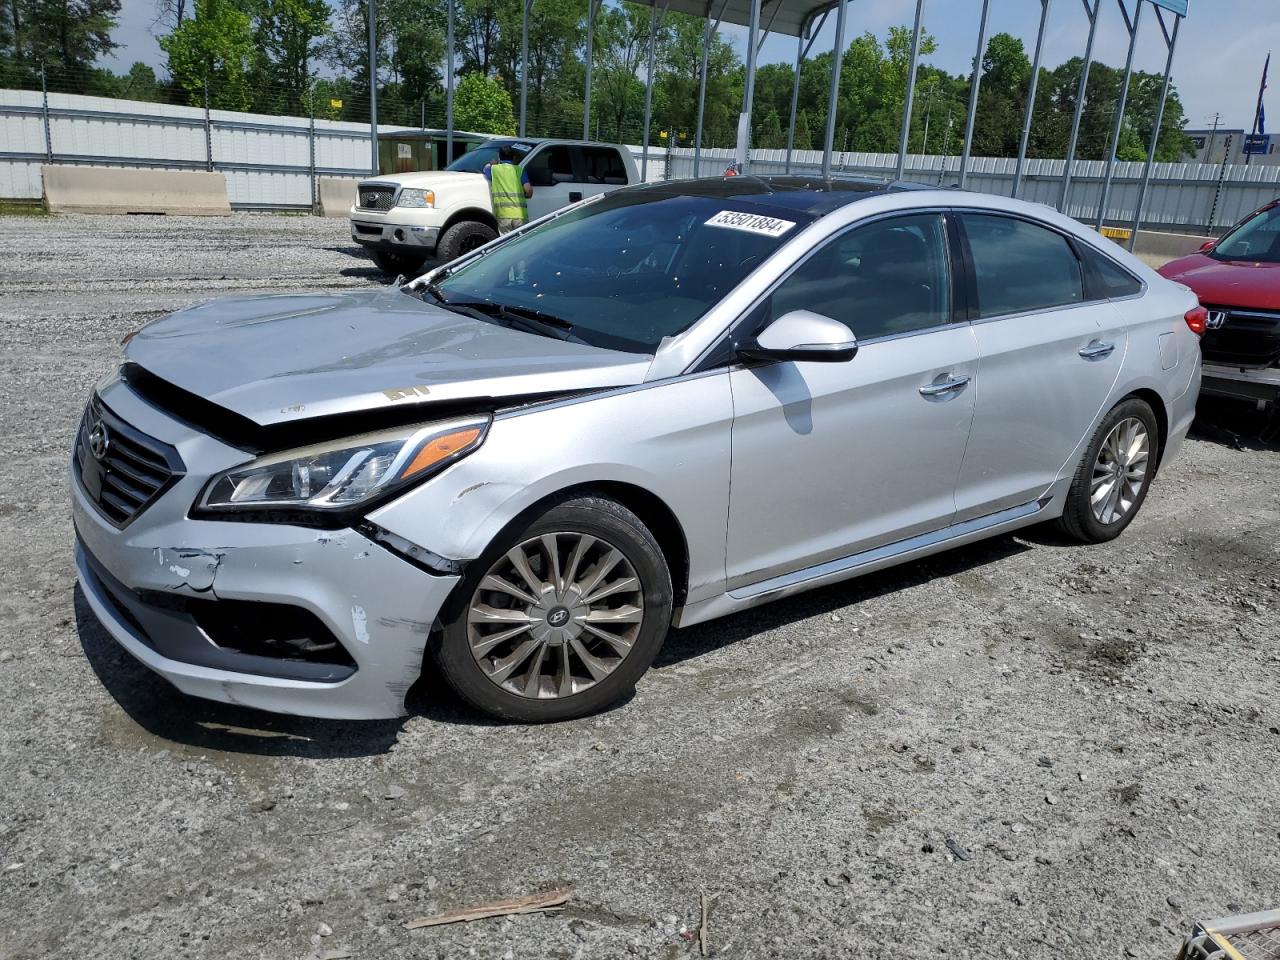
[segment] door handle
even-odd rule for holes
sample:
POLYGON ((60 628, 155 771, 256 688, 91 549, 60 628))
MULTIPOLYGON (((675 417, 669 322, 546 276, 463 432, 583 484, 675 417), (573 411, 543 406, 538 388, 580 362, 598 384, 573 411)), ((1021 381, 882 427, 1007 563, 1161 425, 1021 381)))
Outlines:
POLYGON ((1100 341, 1095 339, 1090 341, 1086 346, 1080 348, 1078 352, 1079 356, 1087 360, 1099 360, 1107 357, 1115 350, 1115 343, 1100 341))
POLYGON ((929 398, 944 396, 957 392, 971 381, 969 377, 961 375, 936 380, 931 383, 919 388, 920 395, 929 398))

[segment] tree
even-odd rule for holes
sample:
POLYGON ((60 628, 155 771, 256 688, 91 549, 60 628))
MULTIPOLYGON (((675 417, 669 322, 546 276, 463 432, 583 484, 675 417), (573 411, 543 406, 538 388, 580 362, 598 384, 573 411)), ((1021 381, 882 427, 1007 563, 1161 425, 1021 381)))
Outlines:
POLYGON ((251 80, 257 54, 250 17, 228 0, 195 0, 195 17, 184 21, 171 33, 158 41, 167 56, 169 73, 178 87, 186 92, 191 103, 202 103, 207 83, 210 104, 221 109, 248 110, 254 99, 254 91, 251 80))
POLYGON ((0 0, 0 77, 7 83, 28 85, 39 78, 41 67, 45 68, 51 88, 97 92, 98 81, 90 72, 100 55, 110 53, 117 45, 110 36, 116 25, 120 8, 120 0, 0 0))
POLYGON ((461 77, 455 90, 454 105, 455 126, 462 130, 510 136, 516 134, 516 129, 510 96, 502 85, 495 79, 473 71, 461 77))
POLYGON ((328 35, 331 10, 325 0, 257 0, 253 15, 253 36, 260 55, 255 85, 258 92, 257 101, 259 106, 270 104, 282 112, 303 113, 304 98, 312 79, 312 62, 321 52, 323 39, 328 35))

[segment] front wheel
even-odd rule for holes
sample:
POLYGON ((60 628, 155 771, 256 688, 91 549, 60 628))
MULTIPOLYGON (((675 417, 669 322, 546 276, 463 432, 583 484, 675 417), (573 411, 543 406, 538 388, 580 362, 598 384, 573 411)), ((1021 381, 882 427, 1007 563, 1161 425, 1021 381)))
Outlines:
POLYGON ((1159 434, 1154 413, 1147 403, 1136 398, 1121 402, 1106 415, 1095 432, 1073 480, 1059 524, 1060 529, 1074 539, 1087 543, 1102 543, 1116 538, 1135 517, 1145 499, 1159 459, 1159 434))
POLYGON ((499 718, 529 722, 564 720, 593 713, 627 696, 653 661, 667 633, 672 613, 672 585, 666 561, 655 538, 635 514, 613 501, 594 496, 562 501, 521 529, 506 532, 467 570, 448 613, 436 653, 438 664, 453 689, 472 706, 499 718))
POLYGON ((474 221, 462 221, 447 228, 440 237, 437 243, 437 257, 444 262, 449 262, 485 244, 497 237, 497 231, 486 224, 474 221))

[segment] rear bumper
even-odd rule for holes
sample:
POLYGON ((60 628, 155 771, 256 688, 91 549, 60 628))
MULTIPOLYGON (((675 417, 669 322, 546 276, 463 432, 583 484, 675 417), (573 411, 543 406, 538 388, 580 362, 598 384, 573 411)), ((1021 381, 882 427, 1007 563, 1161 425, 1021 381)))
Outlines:
POLYGON ((1274 402, 1280 399, 1280 368, 1271 367, 1258 369, 1234 367, 1206 362, 1203 366, 1203 379, 1202 392, 1208 395, 1223 396, 1246 400, 1260 400, 1274 402))
POLYGON ((437 245, 440 229, 435 227, 389 222, 353 215, 351 221, 351 235, 355 242, 368 248, 394 252, 433 255, 437 245))

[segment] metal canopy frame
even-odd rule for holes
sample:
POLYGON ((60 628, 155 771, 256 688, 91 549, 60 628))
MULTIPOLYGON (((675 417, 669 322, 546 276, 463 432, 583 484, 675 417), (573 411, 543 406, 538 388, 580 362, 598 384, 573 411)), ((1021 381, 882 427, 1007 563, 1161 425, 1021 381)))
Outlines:
MULTIPOLYGON (((821 175, 830 177, 848 8, 856 0, 626 0, 651 8, 641 175, 647 177, 658 14, 670 10, 707 20, 700 69, 694 153, 694 177, 700 175, 709 47, 722 22, 748 27, 746 74, 735 156, 737 172, 745 172, 749 164, 750 126, 757 58, 769 32, 798 38, 786 151, 786 172, 791 170, 801 70, 832 9, 837 13, 821 175)), ((1101 229, 1106 216, 1144 3, 1152 4, 1167 48, 1166 65, 1129 241, 1132 250, 1149 188, 1168 92, 1179 30, 1186 13, 1168 0, 1134 0, 1132 16, 1124 0, 1117 0, 1129 37, 1125 69, 1108 148, 1102 190, 1094 224, 1101 229), (1174 19, 1171 29, 1165 12, 1174 19)), ((1059 209, 1066 213, 1097 29, 1104 0, 1082 0, 1089 27, 1062 178, 1059 209)), ((1013 196, 1021 192, 1051 0, 1040 0, 1041 12, 1014 177, 1013 196)), ((925 0, 917 0, 898 147, 896 177, 904 175, 916 83, 925 0)), ((983 0, 959 173, 959 186, 964 187, 970 162, 991 0, 983 0)), ((367 0, 370 90, 371 164, 374 175, 378 172, 376 0, 367 0)), ((453 150, 453 107, 455 83, 455 0, 446 0, 446 152, 451 162, 453 150)), ((604 0, 588 0, 583 127, 583 140, 590 138, 594 27, 604 0)), ((527 126, 528 23, 533 0, 522 0, 519 133, 524 137, 527 126)))

